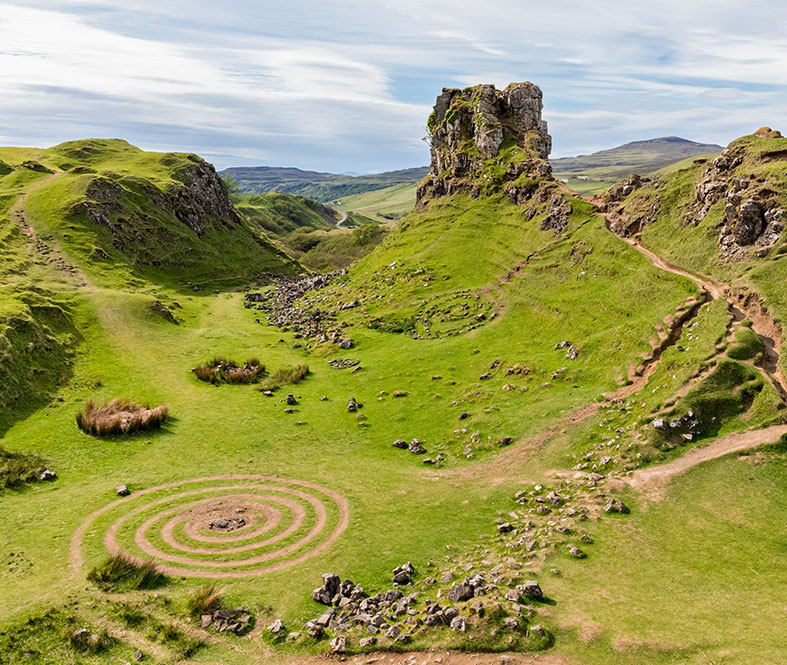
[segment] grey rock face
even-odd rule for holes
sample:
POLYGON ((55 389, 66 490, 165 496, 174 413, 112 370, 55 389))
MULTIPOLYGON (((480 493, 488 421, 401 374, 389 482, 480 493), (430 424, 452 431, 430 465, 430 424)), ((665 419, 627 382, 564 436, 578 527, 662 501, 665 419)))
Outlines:
POLYGON ((488 167, 486 161, 500 157, 501 148, 509 137, 520 150, 516 160, 506 165, 506 182, 499 187, 514 203, 521 205, 529 201, 536 188, 531 184, 520 184, 518 178, 524 174, 551 177, 551 169, 547 161, 551 148, 551 141, 546 122, 542 120, 542 94, 540 89, 532 83, 511 83, 501 92, 492 85, 484 84, 464 89, 444 89, 437 98, 430 124, 431 174, 418 186, 417 199, 450 195, 459 191, 468 191, 475 199, 485 184, 484 172, 488 167))
POLYGON ((760 235, 764 227, 764 215, 762 207, 755 201, 750 199, 741 205, 737 220, 733 228, 733 234, 738 244, 743 245, 753 244, 760 235))

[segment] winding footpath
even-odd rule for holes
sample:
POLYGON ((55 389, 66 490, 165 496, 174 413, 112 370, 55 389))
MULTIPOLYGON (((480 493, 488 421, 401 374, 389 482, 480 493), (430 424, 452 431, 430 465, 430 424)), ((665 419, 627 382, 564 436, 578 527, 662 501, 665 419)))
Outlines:
MULTIPOLYGON (((706 276, 699 276, 675 266, 640 244, 636 239, 614 234, 644 256, 657 268, 692 280, 713 299, 722 299, 726 301, 728 310, 737 322, 749 317, 753 323, 752 328, 765 346, 762 364, 754 366, 774 387, 783 402, 787 403, 787 389, 780 364, 781 336, 777 325, 761 308, 757 311, 744 311, 736 300, 731 297, 729 286, 706 276)), ((626 480, 632 488, 644 491, 660 498, 668 481, 672 478, 704 462, 719 458, 735 452, 739 452, 776 442, 782 435, 787 434, 787 425, 775 425, 770 427, 736 432, 716 439, 705 446, 693 448, 679 458, 667 464, 637 470, 626 480)), ((604 219, 608 231, 615 233, 606 214, 598 212, 604 219)))
POLYGON ((77 281, 78 286, 92 288, 92 284, 81 270, 73 263, 67 260, 65 252, 53 241, 46 243, 38 237, 33 226, 28 220, 28 216, 25 207, 27 200, 31 193, 48 184, 61 175, 63 171, 56 171, 27 187, 8 212, 9 217, 16 222, 28 240, 29 247, 34 254, 39 256, 43 262, 53 267, 59 272, 77 281))

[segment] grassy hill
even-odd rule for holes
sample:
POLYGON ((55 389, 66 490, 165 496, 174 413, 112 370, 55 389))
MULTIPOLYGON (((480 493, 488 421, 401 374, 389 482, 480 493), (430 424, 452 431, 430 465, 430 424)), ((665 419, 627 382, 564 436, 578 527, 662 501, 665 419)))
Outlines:
POLYGON ((708 156, 722 151, 722 146, 699 143, 676 137, 663 137, 654 139, 633 142, 614 148, 597 152, 589 155, 561 158, 551 160, 555 176, 568 181, 569 186, 581 193, 595 193, 603 190, 633 173, 646 176, 670 164, 692 157, 708 156))
MULTIPOLYGON (((146 154, 120 142, 79 142, 44 151, 2 149, 0 159, 15 168, 0 178, 0 396, 9 395, 0 462, 30 450, 46 459, 59 478, 0 494, 11 525, 0 537, 0 664, 130 661, 138 648, 146 661, 244 665, 250 662, 321 663, 343 634, 349 659, 378 650, 421 650, 415 660, 432 660, 437 650, 503 652, 573 665, 780 662, 784 632, 773 611, 787 604, 786 555, 778 523, 787 503, 784 408, 758 335, 764 315, 747 323, 727 301, 740 291, 744 317, 760 296, 779 324, 785 317, 782 240, 766 243, 787 203, 786 140, 766 132, 734 142, 719 160, 678 165, 651 182, 627 182, 589 202, 550 178, 542 160, 545 128, 537 124, 519 143, 507 135, 493 157, 476 155, 470 142, 494 135, 495 119, 474 113, 485 88, 452 92, 434 131, 459 131, 476 169, 434 177, 415 210, 384 235, 380 224, 328 231, 321 207, 290 196, 243 196, 250 220, 229 214, 209 168, 189 156, 146 154), (123 397, 149 405, 167 404, 172 417, 162 429, 115 437, 94 438, 78 429, 74 415, 86 403, 123 397), (335 254, 355 246, 346 275, 295 278, 297 267, 256 232, 265 220, 280 237, 327 238, 335 254), (337 628, 336 620, 364 601, 347 599, 332 617, 312 595, 329 571, 395 600, 337 628), (168 578, 157 589, 93 584, 113 548, 158 565, 168 578), (267 371, 263 385, 211 385, 190 370, 219 356, 241 364, 256 357, 267 371), (202 627, 203 600, 218 592, 224 608, 245 607, 253 619, 243 635, 202 627), (751 429, 764 446, 712 455, 718 445, 751 429), (267 265, 286 275, 278 285, 249 278, 267 265), (410 561, 414 579, 393 584, 394 568, 410 561), (213 277, 198 293, 182 281, 198 273, 213 277), (375 633, 365 625, 377 612, 387 625, 375 633), (175 251, 146 238, 175 237, 175 251), (544 596, 522 595, 534 579, 544 596), (327 626, 322 636, 310 624, 323 615, 327 626), (470 121, 485 125, 490 134, 470 133, 470 121), (156 303, 178 316, 176 326, 156 303)), ((324 270, 319 245, 303 250, 304 263, 324 270)))
POLYGON ((369 192, 340 198, 331 202, 336 209, 342 212, 353 212, 382 223, 398 220, 410 213, 415 205, 416 192, 417 184, 401 184, 369 192))
POLYGON ((20 166, 0 180, 0 187, 9 197, 24 190, 26 215, 37 218, 35 233, 42 238, 52 238, 66 256, 80 264, 80 269, 92 280, 106 280, 113 276, 126 281, 141 276, 157 280, 175 279, 197 281, 233 278, 242 280, 264 271, 291 272, 298 270, 292 261, 268 240, 263 233, 237 214, 212 166, 195 155, 145 152, 121 140, 91 140, 64 143, 49 149, 0 148, 0 159, 20 166))
POLYGON ((277 192, 272 192, 265 194, 241 194, 234 197, 236 208, 251 221, 272 234, 281 235, 303 228, 314 230, 328 230, 334 227, 339 218, 336 212, 331 208, 305 197, 277 192))
POLYGON ((221 172, 232 174, 243 193, 258 194, 275 191, 308 197, 320 202, 328 202, 343 197, 386 188, 396 185, 417 183, 428 171, 428 167, 421 167, 361 176, 352 176, 302 170, 295 168, 260 166, 262 167, 231 167, 221 172))

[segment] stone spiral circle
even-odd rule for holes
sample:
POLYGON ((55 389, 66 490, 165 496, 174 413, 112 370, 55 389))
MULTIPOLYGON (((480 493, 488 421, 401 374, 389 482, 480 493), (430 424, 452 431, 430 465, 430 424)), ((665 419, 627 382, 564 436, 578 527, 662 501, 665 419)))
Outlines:
POLYGON ((136 561, 152 560, 163 573, 185 577, 234 578, 255 576, 294 566, 327 550, 345 530, 349 522, 348 500, 332 490, 312 482, 260 475, 224 475, 178 481, 143 489, 112 502, 87 516, 71 538, 71 566, 76 573, 84 567, 84 546, 101 536, 105 550, 111 554, 123 554, 136 561))

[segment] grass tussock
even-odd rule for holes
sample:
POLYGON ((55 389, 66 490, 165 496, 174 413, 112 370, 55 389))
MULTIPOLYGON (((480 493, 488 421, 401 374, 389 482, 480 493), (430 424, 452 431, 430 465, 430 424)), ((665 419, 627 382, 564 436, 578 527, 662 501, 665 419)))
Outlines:
POLYGON ((309 367, 306 365, 298 365, 300 366, 282 368, 278 370, 264 381, 260 386, 260 390, 267 391, 273 391, 284 385, 291 384, 296 384, 302 381, 309 373, 309 367))
POLYGON ((86 404, 84 410, 78 412, 76 416, 77 425, 82 431, 95 436, 104 436, 131 433, 160 428, 166 421, 168 417, 168 406, 164 404, 151 408, 137 404, 129 399, 115 399, 98 407, 91 398, 86 404))
POLYGON ((192 369, 192 371, 198 379, 215 385, 224 384, 249 384, 258 382, 265 374, 265 368, 256 357, 248 360, 242 367, 235 362, 218 356, 209 362, 192 369))
POLYGON ((87 579, 105 591, 132 590, 143 590, 157 588, 167 583, 168 579, 157 567, 153 561, 146 561, 142 563, 138 563, 121 554, 115 554, 109 556, 103 563, 93 568, 87 575, 87 579))
POLYGON ((193 592, 188 599, 186 606, 189 613, 192 617, 196 617, 207 614, 211 614, 221 608, 221 592, 214 584, 207 584, 200 587, 193 592))
POLYGON ((29 453, 12 452, 0 447, 0 489, 18 487, 38 480, 39 473, 45 466, 44 460, 37 455, 29 453))

